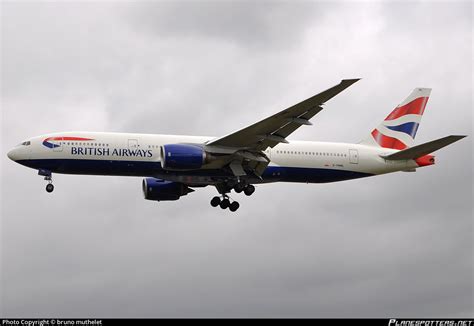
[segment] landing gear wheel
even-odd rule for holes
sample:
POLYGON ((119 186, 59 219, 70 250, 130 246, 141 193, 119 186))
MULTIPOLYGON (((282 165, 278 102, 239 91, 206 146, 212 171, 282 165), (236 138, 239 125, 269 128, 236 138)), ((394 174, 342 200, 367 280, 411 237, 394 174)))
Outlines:
POLYGON ((54 188, 54 185, 50 183, 51 184, 47 184, 46 189, 47 192, 49 193, 53 192, 54 188))
POLYGON ((245 195, 249 196, 253 194, 255 191, 255 187, 252 185, 247 185, 249 186, 245 187, 244 191, 245 195))
POLYGON ((244 184, 240 183, 239 183, 234 186, 234 190, 236 193, 240 193, 244 190, 245 186, 244 184))
POLYGON ((230 202, 229 199, 226 198, 224 199, 220 202, 220 207, 223 209, 225 209, 229 207, 230 206, 230 202))
POLYGON ((238 202, 236 201, 235 201, 231 203, 229 207, 230 211, 235 212, 239 207, 240 206, 238 202))
POLYGON ((212 207, 216 207, 220 205, 219 204, 221 203, 221 201, 220 197, 216 197, 218 196, 214 197, 213 197, 210 203, 212 207))

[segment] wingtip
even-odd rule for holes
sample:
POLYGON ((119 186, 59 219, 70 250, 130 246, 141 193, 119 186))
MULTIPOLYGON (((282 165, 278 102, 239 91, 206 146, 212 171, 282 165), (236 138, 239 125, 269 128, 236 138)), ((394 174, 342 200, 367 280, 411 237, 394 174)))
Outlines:
POLYGON ((452 143, 456 142, 462 139, 467 137, 467 135, 449 135, 451 136, 447 136, 446 139, 448 139, 449 142, 452 143))
POLYGON ((362 79, 363 78, 354 78, 352 79, 344 79, 340 82, 343 83, 351 83, 351 84, 356 82, 362 79))

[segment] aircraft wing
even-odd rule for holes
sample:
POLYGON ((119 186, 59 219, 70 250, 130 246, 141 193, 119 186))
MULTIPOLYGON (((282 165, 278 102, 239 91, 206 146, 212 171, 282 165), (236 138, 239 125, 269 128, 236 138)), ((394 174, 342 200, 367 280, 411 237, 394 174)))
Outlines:
POLYGON ((295 105, 256 123, 223 137, 212 140, 206 143, 206 147, 219 147, 243 149, 253 151, 262 151, 269 147, 273 147, 280 143, 287 143, 286 138, 302 125, 312 125, 309 121, 312 117, 322 110, 322 105, 327 101, 335 96, 359 80, 360 79, 345 79, 338 84, 295 105))

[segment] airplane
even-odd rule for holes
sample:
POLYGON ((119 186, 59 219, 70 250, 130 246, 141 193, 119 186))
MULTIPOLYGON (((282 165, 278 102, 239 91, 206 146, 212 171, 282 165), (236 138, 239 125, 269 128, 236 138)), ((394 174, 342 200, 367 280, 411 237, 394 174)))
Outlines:
POLYGON ((92 175, 127 176, 143 177, 142 188, 145 200, 166 201, 177 200, 201 187, 214 186, 219 194, 210 201, 211 205, 234 212, 241 206, 228 195, 233 191, 250 196, 255 192, 255 185, 275 182, 326 183, 360 178, 402 171, 412 172, 419 168, 435 164, 435 158, 431 153, 465 137, 460 135, 452 135, 418 145, 413 143, 431 91, 429 88, 415 88, 407 98, 401 103, 364 139, 357 144, 308 141, 291 141, 286 138, 302 126, 313 125, 309 120, 322 110, 325 103, 360 79, 345 79, 338 84, 301 102, 256 123, 222 137, 94 132, 64 132, 41 135, 27 139, 8 152, 8 157, 15 162, 36 170, 47 182, 46 191, 50 193, 54 190, 52 173, 92 175))

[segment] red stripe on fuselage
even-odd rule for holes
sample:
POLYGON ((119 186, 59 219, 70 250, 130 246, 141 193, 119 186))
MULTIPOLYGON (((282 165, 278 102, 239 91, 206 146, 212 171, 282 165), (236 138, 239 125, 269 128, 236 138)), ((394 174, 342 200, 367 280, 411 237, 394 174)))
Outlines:
POLYGON ((426 106, 428 99, 428 97, 420 97, 402 106, 398 107, 392 111, 393 112, 389 114, 385 120, 393 120, 405 115, 409 114, 413 114, 422 115, 426 106))
POLYGON ((57 141, 61 140, 68 141, 84 141, 95 140, 93 139, 88 138, 74 137, 51 137, 44 140, 45 141, 51 141, 49 140, 57 141))
POLYGON ((371 134, 375 140, 381 147, 395 149, 402 150, 406 148, 408 147, 404 144, 404 143, 397 139, 384 135, 381 133, 376 129, 374 129, 371 134))

